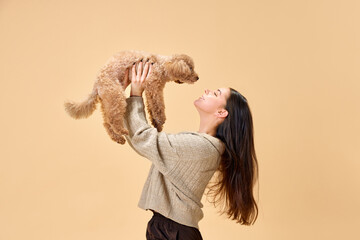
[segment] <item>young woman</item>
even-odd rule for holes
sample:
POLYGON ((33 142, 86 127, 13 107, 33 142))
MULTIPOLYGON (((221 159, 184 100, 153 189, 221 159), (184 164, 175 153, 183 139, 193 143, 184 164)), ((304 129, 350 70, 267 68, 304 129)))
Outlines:
POLYGON ((140 208, 153 211, 153 216, 147 226, 146 239, 202 239, 198 223, 203 217, 201 199, 207 186, 208 194, 213 196, 214 204, 221 202, 225 205, 224 212, 230 218, 238 223, 245 225, 253 224, 257 220, 258 210, 257 205, 253 196, 253 188, 258 176, 258 168, 254 145, 252 116, 246 98, 232 88, 223 87, 213 91, 208 90, 200 97, 193 102, 200 116, 200 126, 198 132, 182 132, 175 134, 159 132, 147 122, 142 95, 146 78, 151 72, 151 64, 140 62, 132 67, 132 80, 128 77, 129 69, 126 75, 124 89, 131 83, 131 93, 127 100, 127 109, 124 119, 124 123, 130 134, 126 138, 130 146, 140 155, 150 160, 152 164, 138 204, 140 208), (215 173, 217 173, 216 181, 210 186, 209 182, 215 173))

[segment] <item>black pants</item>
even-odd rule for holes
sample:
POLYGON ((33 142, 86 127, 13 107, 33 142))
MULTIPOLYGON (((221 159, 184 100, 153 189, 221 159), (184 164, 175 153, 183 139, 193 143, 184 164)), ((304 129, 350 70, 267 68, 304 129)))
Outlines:
POLYGON ((148 223, 147 228, 146 235, 146 239, 149 240, 203 240, 200 231, 196 228, 180 224, 156 212, 153 212, 153 216, 148 223))

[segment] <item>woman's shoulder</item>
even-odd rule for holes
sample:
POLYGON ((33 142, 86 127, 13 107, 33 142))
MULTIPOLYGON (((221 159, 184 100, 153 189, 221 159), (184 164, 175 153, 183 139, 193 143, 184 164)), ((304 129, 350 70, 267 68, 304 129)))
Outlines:
POLYGON ((205 133, 201 133, 192 131, 183 131, 176 134, 179 137, 183 137, 192 144, 197 145, 197 144, 202 145, 202 144, 205 145, 214 147, 219 153, 220 155, 224 152, 225 148, 225 145, 220 139, 205 133))

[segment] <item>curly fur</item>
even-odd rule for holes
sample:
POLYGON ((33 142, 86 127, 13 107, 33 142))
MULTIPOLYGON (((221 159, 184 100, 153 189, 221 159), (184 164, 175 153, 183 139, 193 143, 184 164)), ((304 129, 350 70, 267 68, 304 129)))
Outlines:
POLYGON ((100 101, 101 105, 101 110, 104 120, 103 124, 112 140, 120 144, 125 144, 126 141, 123 135, 128 135, 128 131, 123 124, 123 119, 126 109, 126 97, 123 88, 123 81, 126 69, 130 67, 129 76, 130 80, 132 73, 131 68, 133 63, 141 61, 145 62, 148 61, 153 64, 151 74, 146 79, 144 92, 146 97, 146 105, 152 125, 160 132, 166 119, 163 92, 164 87, 167 82, 173 81, 180 84, 185 83, 194 84, 199 78, 194 69, 194 64, 192 59, 188 56, 184 54, 175 54, 171 56, 165 56, 147 53, 143 51, 129 50, 119 52, 113 55, 101 69, 97 75, 95 83, 91 94, 83 101, 79 103, 71 101, 65 101, 64 105, 67 113, 75 119, 86 118, 92 114, 96 108, 96 104, 100 101))

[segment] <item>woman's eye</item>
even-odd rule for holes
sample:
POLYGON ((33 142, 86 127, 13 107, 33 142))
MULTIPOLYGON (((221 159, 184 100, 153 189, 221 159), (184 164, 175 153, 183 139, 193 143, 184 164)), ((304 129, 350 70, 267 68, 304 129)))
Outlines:
POLYGON ((217 96, 217 95, 214 91, 214 95, 217 96))

